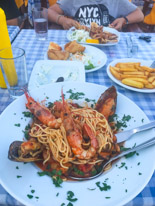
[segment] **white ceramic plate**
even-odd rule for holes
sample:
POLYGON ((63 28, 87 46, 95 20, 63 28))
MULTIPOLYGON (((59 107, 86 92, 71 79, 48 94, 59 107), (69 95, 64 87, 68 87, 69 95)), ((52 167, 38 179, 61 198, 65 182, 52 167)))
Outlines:
MULTIPOLYGON (((100 69, 105 65, 107 61, 107 57, 105 53, 101 50, 95 47, 91 46, 85 45, 86 48, 84 52, 85 53, 89 56, 91 57, 91 63, 96 67, 94 68, 89 70, 85 70, 86 73, 92 72, 100 69)), ((44 59, 48 60, 46 59, 48 59, 47 52, 46 52, 44 56, 44 59)), ((78 61, 80 61, 79 59, 78 61)), ((85 67, 85 64, 84 65, 85 67)))
POLYGON ((67 31, 67 39, 70 41, 76 40, 77 42, 83 44, 96 46, 100 47, 101 45, 101 47, 106 46, 112 46, 118 44, 120 40, 120 33, 115 29, 107 27, 103 27, 103 31, 107 31, 111 33, 116 34, 118 37, 118 41, 116 42, 109 43, 111 42, 105 44, 101 44, 89 43, 77 41, 79 40, 75 38, 73 40, 70 35, 75 31, 75 28, 73 27, 71 28, 67 31))
POLYGON ((30 77, 29 84, 28 86, 29 90, 37 88, 46 84, 55 83, 58 78, 60 77, 64 77, 64 81, 76 81, 85 82, 85 74, 84 65, 80 62, 75 62, 59 60, 52 60, 54 61, 46 60, 40 60, 35 63, 35 64, 30 77))
MULTIPOLYGON (((1 134, 0 155, 0 182, 2 185, 11 195, 22 203, 28 206, 53 206, 59 206, 63 203, 68 204, 67 195, 67 191, 72 191, 78 200, 72 204, 84 206, 86 205, 93 206, 95 205, 100 206, 122 206, 131 200, 141 192, 150 179, 154 171, 155 165, 154 157, 155 155, 155 147, 153 146, 138 152, 139 154, 127 159, 122 158, 117 162, 113 164, 112 168, 101 176, 93 180, 82 182, 65 182, 62 184, 62 188, 56 188, 53 184, 50 178, 46 176, 41 177, 36 173, 40 170, 32 163, 28 163, 26 164, 14 162, 7 159, 9 146, 14 140, 23 140, 23 131, 25 127, 30 121, 30 119, 23 116, 22 112, 26 110, 25 106, 26 100, 24 95, 20 97, 7 107, 0 117, 0 128, 1 134), (96 181, 102 183, 106 180, 107 184, 111 186, 110 190, 101 192, 96 185, 96 181), (32 200, 27 197, 28 194, 33 195, 32 200), (119 168, 124 162, 125 166, 120 168, 119 168), (20 124, 20 127, 15 126, 15 124, 20 124), (35 192, 31 194, 31 190, 35 190, 35 192), (17 178, 17 176, 21 176, 21 178, 17 178), (38 195, 39 199, 35 198, 38 195)), ((99 96, 103 93, 106 88, 100 85, 74 82, 74 84, 69 82, 46 85, 30 92, 31 96, 35 99, 39 101, 43 100, 47 97, 49 97, 48 101, 51 102, 60 99, 62 86, 67 99, 69 94, 65 93, 71 89, 75 92, 84 92, 84 99, 87 98, 98 100, 99 96)), ((116 112, 121 119, 124 114, 129 115, 132 117, 128 124, 128 128, 134 127, 149 122, 148 118, 140 108, 128 98, 118 93, 118 103, 116 112)), ((132 147, 135 143, 138 144, 154 136, 154 132, 150 131, 146 131, 138 134, 126 142, 125 147, 132 147)))
POLYGON ((140 62, 142 66, 151 66, 151 65, 153 61, 148 61, 140 59, 128 58, 124 58, 122 59, 118 59, 111 62, 107 67, 107 73, 110 79, 112 80, 119 85, 127 89, 138 92, 145 93, 154 93, 155 91, 155 89, 146 89, 148 88, 140 89, 128 86, 122 83, 120 82, 122 81, 117 80, 111 73, 109 68, 111 67, 109 66, 114 66, 119 62, 140 62))

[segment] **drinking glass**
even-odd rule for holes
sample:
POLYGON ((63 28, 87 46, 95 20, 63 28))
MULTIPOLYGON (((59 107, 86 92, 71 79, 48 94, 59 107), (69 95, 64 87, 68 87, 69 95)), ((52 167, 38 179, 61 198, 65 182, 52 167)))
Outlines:
POLYGON ((40 8, 34 8, 33 11, 33 17, 34 27, 37 39, 40 40, 46 40, 48 36, 48 9, 42 7, 40 8))
POLYGON ((26 66, 25 52, 23 49, 16 47, 10 47, 0 51, 0 68, 2 71, 2 73, 10 95, 10 97, 14 99, 22 95, 27 88, 28 84, 28 78, 26 66))

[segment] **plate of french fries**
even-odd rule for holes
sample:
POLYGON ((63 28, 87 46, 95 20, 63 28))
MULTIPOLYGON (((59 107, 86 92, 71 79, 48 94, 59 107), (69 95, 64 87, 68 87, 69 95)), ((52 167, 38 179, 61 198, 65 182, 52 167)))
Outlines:
POLYGON ((113 61, 108 65, 107 69, 107 73, 110 78, 111 79, 116 83, 121 86, 128 89, 139 92, 148 93, 154 93, 155 91, 155 69, 150 67, 153 62, 154 61, 149 61, 145 60, 130 58, 127 58, 123 59, 118 59, 113 61))

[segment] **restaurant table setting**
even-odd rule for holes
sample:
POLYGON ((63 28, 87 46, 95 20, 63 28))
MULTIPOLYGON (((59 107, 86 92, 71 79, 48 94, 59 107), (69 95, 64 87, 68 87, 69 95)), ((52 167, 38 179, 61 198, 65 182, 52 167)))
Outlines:
MULTIPOLYGON (((108 72, 107 68, 110 63, 117 59, 125 59, 130 57, 130 62, 134 57, 134 59, 148 61, 150 65, 154 61, 155 41, 155 36, 152 32, 142 36, 149 36, 149 41, 145 41, 146 38, 142 38, 140 33, 136 33, 132 32, 128 33, 120 32, 120 38, 118 44, 115 45, 98 47, 95 44, 95 47, 103 51, 107 58, 104 66, 95 71, 89 72, 84 74, 84 78, 82 81, 93 83, 98 85, 102 85, 109 88, 112 84, 116 87, 117 91, 127 97, 135 103, 146 115, 150 121, 155 120, 155 96, 154 92, 149 91, 148 93, 144 93, 139 91, 133 90, 128 89, 119 84, 111 78, 109 78, 108 72), (128 43, 129 39, 132 39, 133 45, 128 43)), ((23 29, 16 37, 12 43, 12 47, 16 47, 24 49, 26 56, 26 63, 28 78, 30 81, 33 69, 37 61, 41 60, 40 62, 46 59, 45 57, 47 53, 50 42, 54 42, 60 45, 64 45, 68 42, 66 30, 48 30, 48 38, 45 40, 38 40, 34 30, 26 29, 28 30, 23 29)), ((151 206, 155 205, 155 172, 150 180, 146 185, 142 191, 133 199, 124 205, 126 206, 130 206, 134 205, 139 206, 151 206)), ((24 205, 15 199, 0 185, 0 205, 8 205, 12 206, 19 205, 24 205)), ((2 113, 12 101, 10 97, 7 89, 0 88, 0 113, 2 113)), ((12 27, 8 27, 8 31, 11 31, 12 27)), ((137 184, 134 181, 133 184, 137 184)), ((75 205, 79 205, 76 202, 75 205)), ((9 32, 11 38, 11 33, 9 32)))

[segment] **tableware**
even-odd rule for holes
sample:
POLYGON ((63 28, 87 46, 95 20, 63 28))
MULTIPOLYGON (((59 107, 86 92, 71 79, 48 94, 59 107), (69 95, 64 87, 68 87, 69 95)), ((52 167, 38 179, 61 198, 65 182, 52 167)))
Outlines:
POLYGON ((46 84, 55 83, 59 77, 63 77, 64 81, 76 81, 85 82, 85 73, 83 64, 80 62, 76 62, 60 60, 40 60, 35 63, 35 64, 32 71, 29 82, 28 87, 29 90, 37 88, 46 84))
MULTIPOLYGON (((34 164, 30 163, 24 164, 10 161, 7 157, 9 146, 14 140, 23 140, 25 127, 31 122, 30 118, 25 118, 23 112, 27 110, 25 106, 26 100, 25 96, 22 96, 8 106, 6 110, 0 115, 0 128, 1 134, 0 155, 1 164, 0 165, 0 182, 2 185, 11 195, 22 203, 28 206, 51 206, 51 202, 53 206, 59 206, 63 203, 68 204, 67 195, 67 191, 72 191, 77 199, 76 205, 87 205, 92 206, 96 205, 100 206, 123 205, 131 200, 140 193, 147 184, 153 174, 155 166, 154 158, 155 154, 155 148, 153 147, 141 151, 136 155, 128 159, 124 158, 120 159, 117 163, 114 163, 111 169, 96 179, 84 182, 67 181, 62 184, 62 188, 56 188, 48 176, 39 177, 37 173, 39 170, 34 164), (99 182, 101 185, 106 180, 106 184, 111 186, 111 189, 101 192, 95 183, 99 182), (28 198, 32 195, 31 199, 28 198), (34 193, 31 192, 32 189, 34 193)), ((46 98, 50 102, 60 99, 62 86, 66 98, 70 97, 68 92, 71 88, 73 92, 84 92, 84 98, 76 101, 84 101, 85 98, 94 99, 98 100, 99 96, 104 92, 106 88, 100 85, 80 82, 63 82, 43 86, 38 89, 30 91, 30 95, 36 100, 41 101, 46 98)), ((144 112, 134 103, 131 100, 119 93, 118 94, 117 108, 116 112, 120 119, 125 115, 131 115, 131 119, 127 125, 129 129, 134 126, 138 126, 141 122, 148 123, 149 121, 144 112)), ((144 141, 146 141, 155 134, 150 131, 146 131, 141 133, 136 134, 134 138, 129 139, 124 146, 129 147, 140 144, 144 141)))
MULTIPOLYGON (((10 40, 7 26, 6 17, 4 11, 3 12, 2 8, 0 8, 0 23, 1 21, 0 26, 0 50, 10 47, 11 47, 11 43, 10 40)), ((3 77, 3 75, 0 67, 0 87, 3 88, 7 88, 5 81, 3 77)), ((12 57, 12 51, 9 56, 10 57, 12 57)), ((4 54, 7 56, 8 58, 8 54, 4 54)))
POLYGON ((37 39, 40 40, 46 40, 48 36, 48 9, 46 8, 42 8, 44 7, 38 8, 37 7, 33 9, 33 17, 34 27, 37 39))
POLYGON ((146 89, 148 88, 140 89, 128 86, 122 83, 120 82, 122 81, 117 80, 111 73, 109 68, 111 67, 109 66, 114 66, 119 62, 140 62, 141 64, 141 65, 150 67, 150 65, 151 65, 153 61, 149 60, 150 61, 146 60, 139 59, 133 58, 121 58, 123 59, 118 59, 111 62, 107 67, 107 73, 110 79, 119 85, 127 89, 138 92, 145 93, 154 93, 155 91, 155 89, 146 89))
POLYGON ((151 68, 155 68, 155 62, 154 60, 150 66, 151 68))
POLYGON ((23 49, 16 47, 11 47, 1 50, 0 51, 0 62, 2 70, 3 75, 9 92, 10 97, 14 99, 20 96, 24 93, 24 89, 26 89, 28 84, 28 80, 27 73, 25 56, 25 52, 23 49))
MULTIPOLYGON (((86 74, 87 73, 96 71, 100 69, 105 65, 107 61, 107 57, 105 53, 101 50, 95 47, 87 45, 85 45, 85 49, 86 48, 84 52, 82 52, 89 56, 90 61, 88 60, 92 65, 93 63, 94 68, 90 69, 85 69, 86 74)), ((84 66, 89 66, 89 65, 85 59, 83 62, 84 66)), ((44 59, 48 59, 47 52, 46 52, 44 56, 44 59)), ((82 60, 78 59, 79 60, 75 60, 75 61, 82 62, 82 60)), ((62 45, 62 48, 64 48, 64 45, 62 45)))
POLYGON ((88 43, 84 42, 86 41, 82 42, 78 41, 78 39, 71 38, 71 34, 75 31, 75 27, 73 27, 69 29, 67 33, 67 39, 70 41, 76 40, 78 43, 89 45, 98 46, 98 47, 109 46, 117 45, 119 43, 120 39, 120 34, 117 30, 113 29, 115 28, 103 27, 103 31, 106 31, 117 35, 118 37, 118 41, 116 42, 111 42, 111 43, 109 42, 105 44, 88 43))
POLYGON ((80 181, 84 181, 94 179, 98 177, 103 174, 104 171, 107 165, 112 162, 120 158, 133 153, 145 148, 152 146, 155 144, 155 137, 154 137, 149 140, 144 142, 139 145, 124 151, 117 155, 109 159, 107 162, 103 163, 101 171, 95 175, 90 177, 79 177, 69 176, 71 179, 80 181))
POLYGON ((129 58, 133 57, 137 57, 136 56, 138 52, 138 43, 137 43, 135 38, 130 36, 128 36, 126 40, 127 46, 127 55, 129 58))
POLYGON ((155 121, 154 121, 152 122, 151 122, 147 124, 142 125, 137 127, 132 128, 132 129, 121 132, 116 134, 117 139, 117 143, 119 143, 127 140, 133 136, 135 134, 139 132, 145 131, 146 130, 151 129, 155 127, 155 121))

